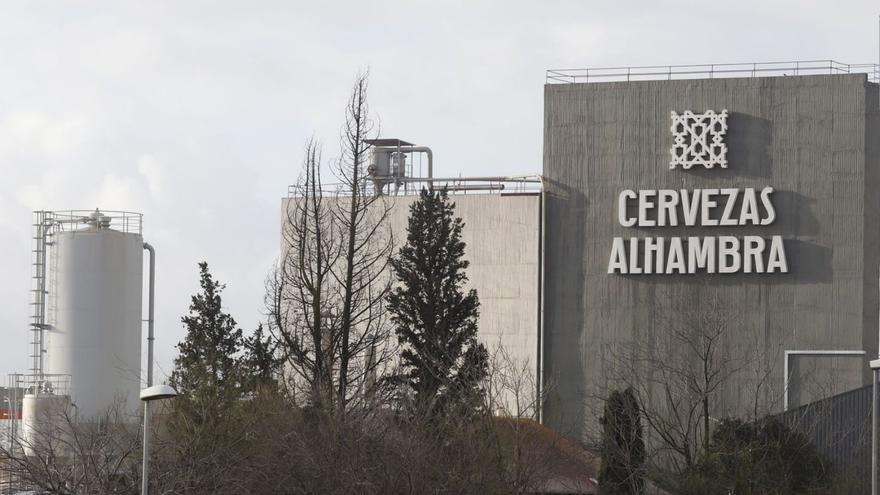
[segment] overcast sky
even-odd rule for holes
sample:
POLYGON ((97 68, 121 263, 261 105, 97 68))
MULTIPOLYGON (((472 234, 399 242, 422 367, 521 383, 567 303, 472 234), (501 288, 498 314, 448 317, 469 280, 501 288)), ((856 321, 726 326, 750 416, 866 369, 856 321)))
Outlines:
POLYGON ((569 2, 473 1, 326 2, 216 1, 71 2, 30 0, 0 3, 0 263, 0 373, 26 371, 31 210, 104 208, 144 213, 144 237, 158 249, 157 356, 160 371, 169 373, 177 342, 184 336, 180 320, 198 286, 196 262, 207 260, 217 278, 228 285, 223 303, 246 331, 262 320, 263 280, 278 253, 280 199, 297 176, 305 141, 313 135, 323 141, 325 157, 338 156, 338 135, 346 98, 358 70, 370 69, 370 102, 385 135, 433 147, 436 176, 540 173, 542 152, 542 89, 547 68, 821 59, 864 64, 877 61, 878 0, 798 1, 573 1, 569 2))

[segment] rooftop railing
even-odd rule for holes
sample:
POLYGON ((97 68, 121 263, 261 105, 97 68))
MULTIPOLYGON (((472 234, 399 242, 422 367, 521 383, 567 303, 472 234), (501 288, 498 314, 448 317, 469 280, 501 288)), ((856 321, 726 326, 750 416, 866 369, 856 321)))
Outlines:
MULTIPOLYGON (((109 220, 109 224, 108 228, 127 233, 141 234, 143 225, 143 215, 140 213, 124 211, 108 210, 99 210, 101 216, 109 220)), ((56 230, 61 231, 77 230, 88 224, 96 210, 57 210, 59 211, 48 212, 51 220, 56 230)))
MULTIPOLYGON (((453 195, 492 194, 524 194, 537 193, 542 190, 542 179, 540 175, 526 175, 519 176, 436 178, 429 179, 424 177, 394 178, 389 177, 380 193, 387 196, 407 196, 418 195, 423 187, 428 187, 429 182, 435 190, 445 189, 453 195)), ((342 197, 350 195, 351 189, 350 185, 333 183, 321 185, 321 193, 329 197, 338 196, 342 197)), ((376 182, 369 178, 364 185, 362 191, 369 195, 374 195, 379 192, 376 182)), ((295 185, 289 185, 287 195, 290 199, 303 196, 301 186, 295 185)))
POLYGON ((771 77, 831 74, 866 74, 870 82, 880 82, 880 64, 846 64, 831 60, 806 60, 807 61, 760 62, 721 64, 612 67, 569 69, 554 69, 546 71, 546 84, 563 84, 596 82, 693 79, 771 77))

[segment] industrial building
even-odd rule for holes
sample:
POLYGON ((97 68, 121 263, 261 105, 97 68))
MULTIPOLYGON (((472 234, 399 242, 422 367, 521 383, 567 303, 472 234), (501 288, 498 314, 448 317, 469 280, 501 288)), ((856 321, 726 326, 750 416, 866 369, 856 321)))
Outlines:
POLYGON ((4 413, 10 438, 28 454, 41 442, 41 425, 55 423, 73 415, 73 420, 85 422, 97 421, 112 410, 135 421, 140 407, 142 314, 144 250, 153 250, 142 238, 142 217, 139 213, 94 210, 90 211, 34 211, 32 261, 30 370, 10 375, 6 394, 8 405, 4 413))
MULTIPOLYGON (((372 141, 371 188, 394 203, 388 222, 393 233, 404 231, 413 194, 423 185, 448 188, 464 221, 469 283, 480 296, 480 338, 491 350, 499 346, 534 377, 533 389, 517 393, 542 398, 538 411, 544 423, 571 438, 589 438, 598 421, 603 396, 625 384, 626 365, 649 377, 659 363, 646 361, 652 352, 672 363, 694 357, 669 338, 670 327, 688 325, 683 316, 697 314, 705 321, 724 318, 725 330, 717 341, 724 379, 714 392, 712 418, 758 411, 779 412, 870 383, 867 361, 878 353, 880 316, 880 67, 821 62, 548 71, 544 95, 544 156, 541 174, 513 177, 436 177, 431 148, 393 138, 372 141)), ((34 227, 31 368, 27 374, 10 376, 10 418, 21 416, 24 436, 40 412, 75 406, 79 418, 92 418, 114 404, 134 414, 141 385, 141 339, 144 248, 140 214, 122 212, 35 212, 34 227)), ((507 390, 505 411, 516 414, 522 404, 507 390)), ((282 229, 287 208, 294 195, 282 200, 282 229)))
POLYGON ((545 89, 544 168, 546 202, 544 339, 545 379, 556 382, 558 394, 546 404, 546 416, 577 436, 596 419, 589 398, 614 385, 613 356, 632 342, 662 346, 662 319, 702 307, 731 315, 720 355, 738 361, 717 393, 719 407, 709 413, 715 417, 744 414, 757 402, 771 413, 870 383, 867 361, 878 352, 878 280, 880 264, 880 114, 876 65, 852 66, 829 61, 696 67, 632 68, 627 71, 550 71, 545 89))
MULTIPOLYGON (((540 412, 544 423, 573 438, 590 438, 597 424, 603 395, 622 384, 619 365, 639 362, 644 357, 626 350, 669 347, 668 328, 677 316, 704 312, 710 318, 724 314, 726 328, 718 343, 725 379, 715 392, 711 417, 777 412, 870 383, 868 360, 877 354, 880 257, 880 105, 877 66, 820 62, 548 71, 544 95, 544 156, 541 176, 445 178, 415 172, 414 157, 427 149, 399 140, 376 141, 371 171, 377 190, 395 199, 390 225, 396 233, 404 230, 412 192, 427 184, 449 188, 463 221, 470 282, 481 299, 480 336, 490 347, 500 342, 512 357, 529 364, 537 379, 534 392, 545 396, 540 412)), ((689 358, 671 353, 669 361, 689 358)))

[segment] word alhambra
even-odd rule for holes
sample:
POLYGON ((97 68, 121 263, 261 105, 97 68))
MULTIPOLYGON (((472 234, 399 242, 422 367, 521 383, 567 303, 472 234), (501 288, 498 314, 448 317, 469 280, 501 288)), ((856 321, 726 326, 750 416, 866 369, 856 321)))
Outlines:
MULTIPOLYGON (((725 235, 701 237, 664 237, 628 238, 616 237, 613 242, 607 273, 630 274, 677 274, 714 273, 789 273, 782 236, 776 235, 767 240, 763 237, 751 235, 740 237, 725 235)), ((767 187, 759 191, 752 188, 739 189, 651 190, 625 190, 620 193, 618 201, 618 221, 624 227, 700 226, 705 227, 729 226, 770 225, 777 216, 771 198, 773 187, 767 187)))

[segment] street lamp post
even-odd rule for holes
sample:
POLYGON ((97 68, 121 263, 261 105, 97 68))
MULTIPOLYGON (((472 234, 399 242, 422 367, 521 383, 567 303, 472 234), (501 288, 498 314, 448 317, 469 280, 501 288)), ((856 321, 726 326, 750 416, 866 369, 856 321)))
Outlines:
POLYGON ((878 447, 880 447, 880 415, 878 408, 880 401, 880 390, 878 390, 878 375, 880 375, 880 359, 870 361, 869 365, 872 371, 872 442, 871 447, 872 451, 871 460, 871 494, 876 495, 880 494, 880 480, 878 480, 878 447))
POLYGON ((140 398, 144 403, 144 423, 143 446, 142 482, 141 495, 148 495, 148 479, 150 459, 150 441, 151 437, 150 433, 151 401, 158 400, 174 397, 178 395, 175 389, 168 385, 162 384, 149 387, 140 391, 140 398))

